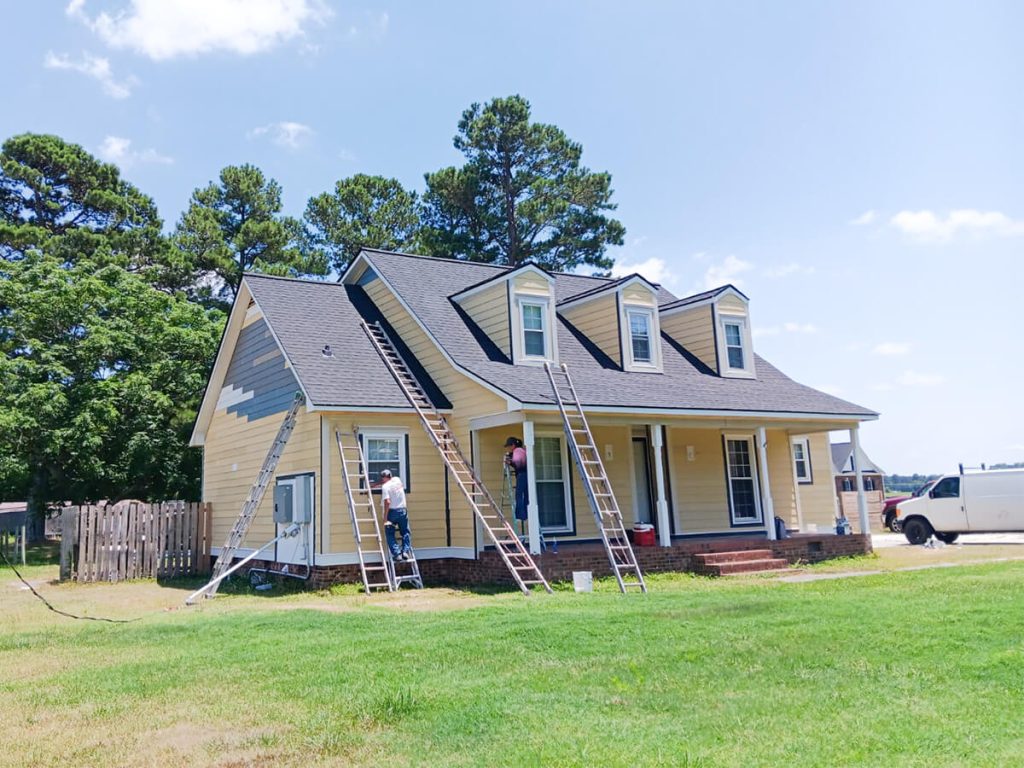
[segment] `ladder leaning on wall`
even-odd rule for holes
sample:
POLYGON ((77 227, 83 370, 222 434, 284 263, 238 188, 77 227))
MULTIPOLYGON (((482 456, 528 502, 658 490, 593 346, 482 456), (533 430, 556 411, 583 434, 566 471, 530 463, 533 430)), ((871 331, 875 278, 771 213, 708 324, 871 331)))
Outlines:
MULTIPOLYGON (((255 480, 242 506, 241 511, 220 551, 212 572, 212 577, 209 583, 188 598, 186 602, 190 605, 198 596, 213 597, 216 593, 219 585, 228 572, 238 549, 242 544, 267 490, 286 445, 294 429, 299 409, 304 402, 304 395, 297 391, 293 400, 285 415, 255 480)), ((266 544, 260 550, 267 548, 266 544)))
POLYGON ((463 495, 519 587, 525 594, 529 594, 531 585, 540 585, 550 594, 551 589, 539 568, 475 470, 467 460, 446 421, 428 399, 425 391, 410 370, 379 323, 368 324, 363 320, 362 327, 380 356, 420 418, 423 426, 463 495))
POLYGON ((621 591, 625 593, 630 586, 646 593, 647 589, 624 526, 621 513, 597 446, 594 440, 566 365, 562 364, 557 368, 546 362, 544 368, 548 375, 563 422, 564 429, 586 492, 611 565, 621 591))

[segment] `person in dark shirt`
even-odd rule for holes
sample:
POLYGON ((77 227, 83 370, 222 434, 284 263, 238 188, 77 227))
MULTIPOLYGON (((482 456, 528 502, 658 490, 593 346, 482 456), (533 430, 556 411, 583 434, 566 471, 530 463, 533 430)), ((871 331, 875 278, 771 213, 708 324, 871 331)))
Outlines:
POLYGON ((528 519, 527 507, 528 501, 527 454, 522 442, 519 438, 509 437, 504 446, 506 450, 505 463, 514 471, 516 480, 514 516, 517 520, 524 521, 528 519))

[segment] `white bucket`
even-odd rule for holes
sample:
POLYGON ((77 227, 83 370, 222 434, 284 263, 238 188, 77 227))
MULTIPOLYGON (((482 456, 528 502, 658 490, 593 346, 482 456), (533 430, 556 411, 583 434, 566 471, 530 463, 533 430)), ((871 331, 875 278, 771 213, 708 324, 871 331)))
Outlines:
POLYGON ((575 592, 593 592, 593 575, 591 571, 573 571, 573 581, 575 592))

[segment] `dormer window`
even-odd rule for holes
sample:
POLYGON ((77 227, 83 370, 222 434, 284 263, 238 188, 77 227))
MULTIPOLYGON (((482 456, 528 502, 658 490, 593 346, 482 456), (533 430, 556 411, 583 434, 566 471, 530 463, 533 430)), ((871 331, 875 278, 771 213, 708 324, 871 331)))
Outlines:
POLYGON ((748 317, 719 312, 717 313, 718 321, 718 341, 720 374, 727 377, 742 378, 755 378, 754 364, 750 329, 748 317))
POLYGON ((524 353, 526 357, 546 358, 546 332, 544 320, 546 313, 544 304, 524 301, 520 303, 522 316, 523 340, 524 353))
POLYGON ((653 324, 653 314, 651 310, 637 309, 627 309, 627 315, 629 323, 630 345, 633 364, 654 364, 651 337, 651 331, 653 324))
POLYGON ((723 322, 725 333, 725 340, 729 367, 734 369, 745 370, 745 358, 743 344, 743 327, 741 322, 737 322, 725 320, 723 322))

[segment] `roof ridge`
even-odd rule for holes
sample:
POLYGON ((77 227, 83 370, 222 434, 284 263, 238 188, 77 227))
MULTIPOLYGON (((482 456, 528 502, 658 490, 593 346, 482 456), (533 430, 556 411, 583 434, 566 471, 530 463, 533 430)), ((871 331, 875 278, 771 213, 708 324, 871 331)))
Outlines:
POLYGON ((527 261, 515 266, 496 264, 457 258, 432 256, 368 247, 364 247, 360 250, 389 255, 393 255, 402 257, 462 264, 493 268, 508 271, 517 269, 530 264, 551 274, 591 280, 613 281, 619 278, 614 278, 580 274, 562 271, 550 270, 531 260, 527 261))
POLYGON ((320 285, 333 285, 337 286, 341 284, 336 281, 328 279, 302 278, 267 274, 255 272, 243 272, 243 279, 249 278, 253 278, 277 280, 292 282, 308 283, 320 285))

